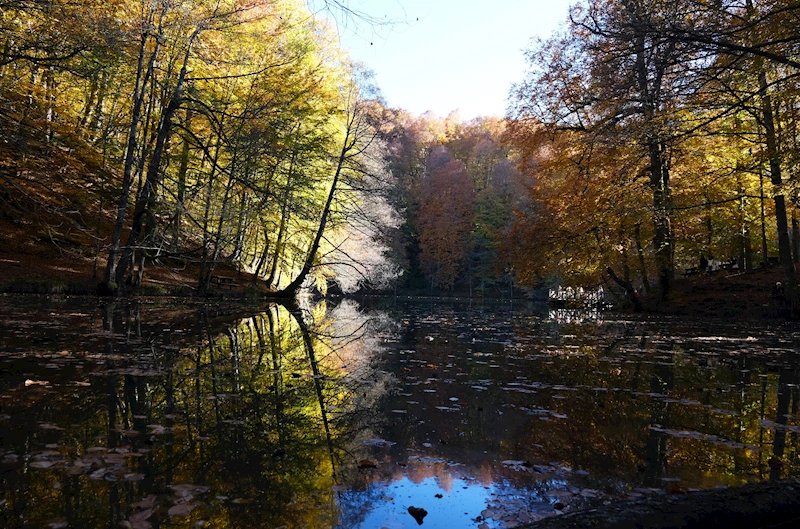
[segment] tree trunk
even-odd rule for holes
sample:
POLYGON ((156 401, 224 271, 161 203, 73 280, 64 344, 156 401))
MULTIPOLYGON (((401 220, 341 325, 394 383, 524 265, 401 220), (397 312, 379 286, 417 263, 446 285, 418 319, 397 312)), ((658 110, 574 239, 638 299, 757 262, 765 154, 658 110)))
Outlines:
POLYGON ((284 197, 284 201, 282 209, 281 218, 278 231, 274 256, 271 266, 269 275, 266 281, 268 287, 273 288, 275 277, 278 265, 282 257, 284 245, 283 241, 288 221, 288 190, 284 197))
POLYGON ((646 266, 645 258, 641 236, 641 226, 637 223, 635 226, 635 237, 636 247, 643 284, 645 293, 650 293, 650 286, 647 267, 646 266))
MULTIPOLYGON (((674 271, 671 226, 671 203, 669 183, 669 171, 665 158, 666 145, 657 130, 645 130, 644 135, 649 163, 650 181, 652 192, 654 234, 653 243, 662 300, 668 299, 671 290, 674 271)), ((655 127, 655 121, 659 112, 659 104, 660 80, 664 65, 658 66, 659 70, 655 74, 651 72, 646 60, 647 46, 644 35, 638 35, 636 39, 635 70, 638 91, 641 97, 642 113, 645 119, 644 127, 655 127)), ((635 20, 636 15, 632 12, 631 17, 635 20)), ((634 7, 627 7, 632 11, 634 7)))
POLYGON ((671 289, 674 272, 670 215, 669 180, 668 170, 665 166, 663 158, 663 146, 658 143, 652 143, 649 148, 650 154, 650 166, 651 176, 650 183, 653 190, 654 225, 654 237, 653 241, 661 291, 661 301, 668 300, 671 289))
POLYGON ((131 262, 132 252, 137 243, 142 227, 144 215, 151 198, 151 194, 155 193, 159 175, 160 164, 166 142, 171 132, 172 118, 182 101, 184 85, 188 67, 188 63, 195 40, 199 34, 199 30, 195 30, 189 40, 178 79, 170 100, 162 116, 155 147, 148 166, 146 179, 140 194, 137 199, 134 211, 133 222, 126 246, 116 270, 116 279, 117 285, 121 286, 124 277, 131 262))
MULTIPOLYGON (((233 187, 235 181, 233 177, 230 177, 226 186, 219 218, 217 225, 216 233, 214 237, 214 250, 211 256, 210 262, 206 263, 205 267, 205 274, 203 278, 204 283, 201 287, 203 291, 207 291, 210 280, 222 247, 223 239, 222 231, 229 206, 228 205, 233 187)), ((233 167, 235 163, 235 158, 231 163, 231 174, 233 171, 233 167)))
POLYGON ((794 262, 796 263, 800 262, 800 222, 798 222, 797 213, 795 208, 793 208, 792 213, 792 254, 794 262))
POLYGON ((776 221, 778 237, 780 261, 784 269, 786 286, 784 286, 787 297, 793 300, 796 288, 796 280, 794 263, 789 238, 786 204, 785 197, 782 190, 782 178, 780 158, 780 153, 777 143, 772 107, 765 71, 759 66, 758 77, 760 92, 762 100, 762 108, 768 159, 770 167, 771 181, 778 192, 774 197, 776 221))
MULTIPOLYGON (((177 250, 179 243, 186 188, 186 178, 188 170, 189 156, 190 152, 188 139, 184 137, 180 158, 180 163, 177 178, 177 186, 176 207, 173 221, 172 232, 172 241, 170 246, 173 251, 177 250)), ((192 117, 191 110, 186 111, 185 125, 188 129, 192 117)))
POLYGON ((264 227, 264 249, 260 257, 257 265, 253 274, 253 285, 257 284, 259 277, 268 257, 268 253, 270 248, 269 231, 264 227))
POLYGON ((244 262, 245 258, 243 254, 244 248, 245 236, 247 224, 246 219, 246 214, 248 207, 248 196, 246 191, 242 190, 240 198, 240 203, 235 240, 234 251, 231 260, 234 262, 244 262))
POLYGON ((625 280, 621 278, 615 273, 611 267, 607 267, 606 271, 612 280, 625 290, 626 298, 632 305, 635 312, 642 312, 642 307, 640 298, 630 281, 625 280))
MULTIPOLYGON (((144 33, 141 38, 137 68, 137 73, 133 97, 133 104, 128 132, 124 162, 122 188, 117 210, 117 215, 103 282, 100 287, 101 293, 113 293, 117 291, 119 282, 116 278, 125 275, 117 273, 118 257, 127 207, 129 200, 133 166, 135 161, 136 142, 143 101, 147 85, 153 71, 160 47, 160 39, 156 38, 156 46, 149 59, 146 72, 144 66, 149 37, 144 33)), ((159 35, 161 29, 159 25, 159 35)))
POLYGON ((760 162, 759 164, 760 199, 761 232, 761 238, 762 266, 765 267, 768 265, 768 245, 766 231, 765 197, 764 190, 764 180, 763 169, 760 162))
POLYGON ((206 191, 206 199, 203 222, 203 240, 201 254, 201 267, 200 276, 198 279, 198 287, 202 292, 206 292, 208 287, 208 282, 210 274, 207 274, 208 262, 207 263, 208 253, 208 249, 211 237, 209 228, 211 204, 213 196, 213 187, 221 145, 221 139, 218 138, 216 144, 206 191))

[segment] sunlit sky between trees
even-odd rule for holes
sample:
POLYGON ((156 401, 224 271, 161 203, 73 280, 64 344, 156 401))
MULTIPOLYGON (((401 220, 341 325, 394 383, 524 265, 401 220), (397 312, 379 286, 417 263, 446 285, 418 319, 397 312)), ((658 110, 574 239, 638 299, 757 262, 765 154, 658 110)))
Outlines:
POLYGON ((546 37, 567 19, 570 0, 500 0, 489 3, 482 0, 352 0, 346 5, 387 24, 372 24, 353 18, 342 20, 340 12, 337 16, 342 42, 354 59, 362 62, 375 72, 378 84, 389 106, 403 108, 417 115, 430 110, 442 118, 457 108, 462 119, 492 115, 501 116, 505 114, 508 93, 512 83, 522 80, 526 67, 523 51, 533 37, 546 37))

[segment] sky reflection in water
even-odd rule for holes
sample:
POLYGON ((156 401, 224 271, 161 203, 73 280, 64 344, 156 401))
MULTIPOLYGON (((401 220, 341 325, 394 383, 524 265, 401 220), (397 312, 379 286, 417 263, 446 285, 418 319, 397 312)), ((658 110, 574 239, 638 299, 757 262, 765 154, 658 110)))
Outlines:
POLYGON ((349 301, 327 311, 320 307, 306 312, 301 321, 283 308, 245 309, 238 307, 144 304, 100 307, 67 301, 38 305, 8 297, 0 308, 0 525, 7 527, 262 527, 417 528, 408 507, 425 508, 423 527, 506 527, 605 502, 798 475, 798 387, 797 338, 788 328, 679 320, 564 323, 587 315, 540 313, 500 306, 483 307, 410 305, 364 310, 349 301))

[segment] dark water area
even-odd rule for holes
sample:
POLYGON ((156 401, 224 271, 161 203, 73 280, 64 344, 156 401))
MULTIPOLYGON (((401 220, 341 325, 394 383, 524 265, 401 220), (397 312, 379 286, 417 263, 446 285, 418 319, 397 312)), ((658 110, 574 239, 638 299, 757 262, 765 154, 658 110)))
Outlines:
POLYGON ((386 303, 365 307, 351 301, 310 306, 291 312, 280 306, 245 307, 145 301, 117 303, 1 297, 0 302, 0 527, 103 528, 418 528, 411 506, 424 527, 501 528, 609 502, 800 475, 798 400, 800 334, 792 327, 757 323, 660 318, 642 319, 525 307, 386 303))

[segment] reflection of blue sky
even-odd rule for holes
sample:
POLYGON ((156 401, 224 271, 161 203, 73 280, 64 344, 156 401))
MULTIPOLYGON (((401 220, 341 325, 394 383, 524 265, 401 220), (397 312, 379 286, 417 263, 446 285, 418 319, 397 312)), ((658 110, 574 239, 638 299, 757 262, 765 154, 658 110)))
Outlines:
POLYGON ((426 529, 462 527, 467 528, 486 522, 492 528, 500 527, 500 522, 489 520, 476 520, 487 507, 507 504, 510 513, 524 509, 531 513, 552 511, 551 504, 555 501, 547 497, 546 490, 566 488, 566 480, 554 480, 536 483, 530 488, 518 488, 507 482, 495 483, 485 486, 471 479, 445 479, 441 476, 435 476, 416 483, 405 477, 391 483, 374 483, 364 491, 351 490, 339 494, 338 500, 342 515, 338 529, 399 529, 419 527, 408 511, 409 506, 423 508, 428 512, 423 524, 426 529))
POLYGON ((757 451, 749 452, 734 440, 741 427, 729 417, 742 417, 756 428, 764 421, 748 412, 744 405, 760 401, 768 387, 774 403, 776 378, 767 379, 767 385, 743 384, 745 373, 765 373, 765 364, 756 357, 740 362, 739 354, 759 341, 734 328, 708 327, 707 322, 678 322, 678 330, 645 322, 613 320, 582 325, 561 325, 591 316, 593 311, 554 311, 552 320, 500 307, 462 311, 411 304, 396 316, 402 324, 377 347, 382 349, 372 366, 395 377, 395 385, 376 401, 374 423, 352 447, 355 459, 375 461, 378 467, 342 479, 342 486, 354 488, 338 496, 341 529, 418 528, 407 507, 412 506, 428 510, 423 527, 476 527, 485 521, 475 519, 487 508, 502 519, 487 523, 493 529, 514 518, 538 518, 595 506, 607 500, 635 499, 659 493, 676 481, 686 488, 734 484, 755 475, 757 451), (734 457, 746 462, 735 475, 709 459, 731 461, 734 457), (677 446, 685 460, 670 457, 677 446), (731 401, 731 395, 741 395, 741 401, 731 401))
POLYGON ((454 480, 450 490, 446 490, 439 486, 436 478, 429 478, 417 484, 405 477, 390 484, 374 484, 366 491, 349 491, 340 495, 340 506, 343 512, 343 523, 355 518, 346 511, 351 510, 362 510, 364 517, 360 524, 352 526, 339 525, 341 529, 353 527, 368 529, 385 527, 389 529, 413 528, 419 526, 408 512, 408 506, 424 508, 428 512, 423 525, 426 529, 476 526, 475 520, 493 497, 494 486, 486 487, 482 485, 462 480, 454 480), (435 494, 441 494, 443 498, 436 498, 435 494))

